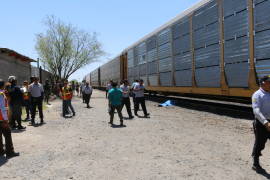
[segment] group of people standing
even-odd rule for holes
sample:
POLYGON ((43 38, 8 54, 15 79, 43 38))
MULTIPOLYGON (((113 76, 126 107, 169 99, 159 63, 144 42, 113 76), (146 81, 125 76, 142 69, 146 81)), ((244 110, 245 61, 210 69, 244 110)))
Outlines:
POLYGON ((129 119, 135 118, 132 114, 131 108, 130 97, 134 98, 133 99, 134 105, 134 113, 137 117, 138 116, 139 106, 140 104, 143 110, 144 116, 145 117, 149 117, 149 113, 147 111, 145 103, 144 90, 145 89, 144 85, 144 81, 142 79, 140 80, 136 80, 130 87, 128 80, 123 80, 121 83, 120 88, 117 88, 117 82, 113 82, 112 79, 107 86, 106 91, 106 99, 108 96, 109 104, 109 109, 110 119, 109 123, 113 126, 114 113, 116 109, 120 120, 120 126, 123 126, 123 119, 122 110, 125 105, 129 116, 129 119))
POLYGON ((3 81, 5 80, 0 79, 0 156, 6 155, 6 157, 12 157, 20 155, 14 152, 13 144, 12 139, 11 133, 11 129, 16 129, 21 130, 26 128, 22 124, 22 107, 25 106, 27 116, 25 120, 30 120, 30 113, 31 115, 31 120, 30 125, 35 125, 36 106, 38 107, 40 119, 40 124, 44 123, 43 117, 42 102, 44 98, 44 91, 43 86, 39 83, 39 79, 36 77, 31 77, 31 84, 29 85, 28 81, 24 81, 22 88, 17 85, 17 81, 15 76, 11 76, 8 78, 8 82, 3 81), (2 135, 5 139, 5 149, 4 149, 2 135))

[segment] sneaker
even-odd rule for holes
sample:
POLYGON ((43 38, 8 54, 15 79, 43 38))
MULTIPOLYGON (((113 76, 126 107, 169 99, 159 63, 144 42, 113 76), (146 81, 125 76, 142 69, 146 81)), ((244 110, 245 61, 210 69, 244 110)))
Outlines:
POLYGON ((135 116, 130 116, 129 119, 133 119, 134 117, 135 116))
POLYGON ((73 113, 73 116, 77 115, 75 114, 77 113, 73 113))
POLYGON ((8 153, 7 152, 6 157, 9 158, 15 157, 20 155, 21 154, 17 152, 13 152, 12 153, 8 153))

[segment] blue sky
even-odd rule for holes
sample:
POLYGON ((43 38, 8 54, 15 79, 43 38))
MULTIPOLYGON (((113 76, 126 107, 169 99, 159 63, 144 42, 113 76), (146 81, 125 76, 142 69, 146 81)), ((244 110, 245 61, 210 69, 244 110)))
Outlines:
POLYGON ((168 21, 172 19, 180 13, 201 0, 129 0, 131 1, 123 0, 52 0, 9 0, 1 2, 0 11, 1 22, 0 35, 0 47, 10 48, 22 54, 30 57, 34 59, 39 58, 35 50, 36 34, 40 33, 45 31, 46 27, 43 22, 47 15, 53 15, 65 22, 70 23, 88 32, 98 32, 98 38, 103 45, 104 51, 108 54, 104 57, 100 58, 100 62, 91 64, 81 69, 70 78, 75 79, 82 80, 83 76, 105 62, 119 54, 121 51, 168 21))

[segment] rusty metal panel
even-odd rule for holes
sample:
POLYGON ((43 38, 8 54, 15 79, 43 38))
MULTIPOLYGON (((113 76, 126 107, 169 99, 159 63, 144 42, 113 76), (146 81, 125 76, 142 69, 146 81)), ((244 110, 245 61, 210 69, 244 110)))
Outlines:
POLYGON ((227 16, 224 20, 224 38, 225 40, 232 39, 236 37, 247 36, 248 32, 248 12, 247 10, 243 10, 238 13, 236 13, 230 16, 227 16))
POLYGON ((168 58, 167 58, 159 60, 159 72, 166 72, 171 71, 172 67, 172 58, 170 57, 168 58))
POLYGON ((233 39, 229 41, 225 41, 224 48, 224 59, 225 63, 245 62, 247 62, 249 58, 249 39, 246 35, 245 37, 237 38, 238 39, 233 39))
POLYGON ((175 71, 175 80, 176 86, 183 87, 191 87, 192 85, 192 71, 191 69, 189 70, 175 71))
POLYGON ((160 82, 161 86, 172 86, 172 73, 170 72, 163 72, 165 73, 160 73, 160 82))
POLYGON ((152 86, 158 86, 158 75, 156 74, 154 75, 148 76, 149 80, 150 85, 149 83, 149 85, 152 86))
POLYGON ((254 14, 254 28, 256 32, 261 31, 268 29, 270 29, 270 0, 265 0, 267 1, 263 1, 260 3, 256 2, 257 4, 255 5, 254 14))

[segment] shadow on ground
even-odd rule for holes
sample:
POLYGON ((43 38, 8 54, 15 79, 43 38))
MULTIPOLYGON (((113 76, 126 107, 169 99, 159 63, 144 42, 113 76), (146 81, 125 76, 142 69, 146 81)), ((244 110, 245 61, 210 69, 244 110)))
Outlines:
POLYGON ((0 156, 0 167, 5 164, 8 160, 8 159, 3 156, 0 156))
MULTIPOLYGON (((177 106, 183 108, 212 113, 214 114, 236 118, 248 120, 252 120, 255 118, 254 117, 251 106, 231 104, 225 103, 227 102, 222 103, 216 102, 209 102, 197 100, 189 100, 173 98, 173 100, 175 106, 177 106)), ((149 96, 151 97, 147 97, 148 100, 159 103, 163 103, 168 100, 172 98, 169 98, 157 96, 149 96)), ((165 107, 160 107, 163 108, 165 107)))
POLYGON ((111 127, 114 128, 125 128, 126 126, 127 125, 120 126, 122 125, 118 125, 112 124, 111 127))

